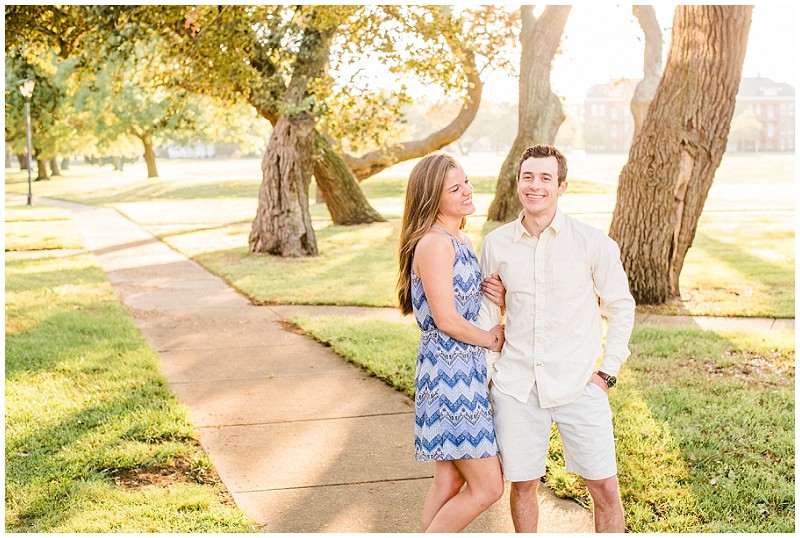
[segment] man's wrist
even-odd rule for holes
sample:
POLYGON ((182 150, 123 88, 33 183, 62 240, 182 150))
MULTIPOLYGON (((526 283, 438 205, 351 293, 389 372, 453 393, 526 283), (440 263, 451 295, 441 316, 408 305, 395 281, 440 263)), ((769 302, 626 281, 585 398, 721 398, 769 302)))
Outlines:
POLYGON ((616 377, 605 373, 600 371, 595 372, 605 383, 607 388, 612 388, 616 385, 617 381, 616 377))

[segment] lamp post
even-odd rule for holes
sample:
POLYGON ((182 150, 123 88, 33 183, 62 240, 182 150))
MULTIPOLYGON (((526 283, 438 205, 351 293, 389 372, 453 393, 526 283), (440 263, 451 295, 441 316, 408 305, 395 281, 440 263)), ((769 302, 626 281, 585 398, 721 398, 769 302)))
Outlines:
POLYGON ((19 89, 25 100, 26 135, 27 153, 28 192, 27 201, 28 206, 32 205, 31 180, 31 149, 30 116, 30 102, 33 92, 35 84, 35 80, 30 79, 19 80, 19 89))

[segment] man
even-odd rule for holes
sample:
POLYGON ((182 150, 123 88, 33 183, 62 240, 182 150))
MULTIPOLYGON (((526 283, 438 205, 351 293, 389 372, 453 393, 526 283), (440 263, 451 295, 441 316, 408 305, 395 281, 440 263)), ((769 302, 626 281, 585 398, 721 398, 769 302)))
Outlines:
MULTIPOLYGON (((517 219, 487 234, 482 247, 481 268, 484 275, 498 275, 506 288, 506 342, 500 354, 487 358, 497 440, 504 477, 511 482, 511 514, 517 532, 536 532, 538 519, 537 487, 544 471, 552 422, 556 422, 562 441, 567 470, 583 476, 594 503, 596 532, 624 532, 624 516, 619 493, 611 411, 608 400, 609 390, 615 386, 617 373, 629 354, 628 343, 633 326, 635 309, 617 244, 601 231, 569 217, 558 209, 558 199, 567 190, 567 164, 564 155, 553 146, 537 145, 527 149, 520 158, 517 176, 517 192, 524 208, 517 219), (598 367, 596 362, 602 350, 602 316, 608 320, 605 349, 598 367)), ((478 322, 482 328, 494 326, 501 318, 500 308, 484 297, 478 322)))

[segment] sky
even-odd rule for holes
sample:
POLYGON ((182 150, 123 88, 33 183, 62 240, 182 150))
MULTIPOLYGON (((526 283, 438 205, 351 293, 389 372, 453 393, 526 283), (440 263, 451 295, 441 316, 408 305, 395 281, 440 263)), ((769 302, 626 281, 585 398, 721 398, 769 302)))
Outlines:
MULTIPOLYGON (((631 11, 631 5, 602 3, 597 5, 583 3, 573 6, 567 21, 562 42, 562 53, 554 58, 551 82, 553 90, 569 102, 582 102, 589 87, 623 77, 642 78, 644 42, 643 33, 631 11)), ((798 44, 794 34, 798 26, 798 9, 788 4, 756 1, 743 68, 743 77, 763 76, 778 82, 785 82, 797 88, 798 44)), ((516 102, 518 97, 517 80, 509 78, 502 73, 496 72, 488 76, 484 89, 483 99, 497 102, 516 102)), ((664 39, 663 62, 666 63, 675 3, 654 3, 664 39)))

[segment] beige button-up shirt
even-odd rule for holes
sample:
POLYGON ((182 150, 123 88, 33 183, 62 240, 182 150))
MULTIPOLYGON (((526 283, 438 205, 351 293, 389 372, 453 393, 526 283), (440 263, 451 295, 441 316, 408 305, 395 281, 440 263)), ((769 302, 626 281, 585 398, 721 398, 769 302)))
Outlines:
MULTIPOLYGON (((506 287, 506 341, 501 353, 487 352, 489 375, 498 390, 522 402, 526 402, 533 387, 537 385, 540 404, 543 408, 565 405, 578 397, 596 369, 615 376, 630 353, 628 345, 634 322, 635 305, 621 261, 618 245, 602 231, 573 219, 558 210, 552 222, 537 238, 530 235, 522 224, 522 217, 487 234, 482 247, 481 268, 484 277, 497 272, 506 287), (600 367, 595 367, 602 348, 603 327, 602 316, 608 320, 605 347, 600 367)), ((501 321, 500 308, 484 297, 477 322, 480 327, 488 329, 501 321)))

